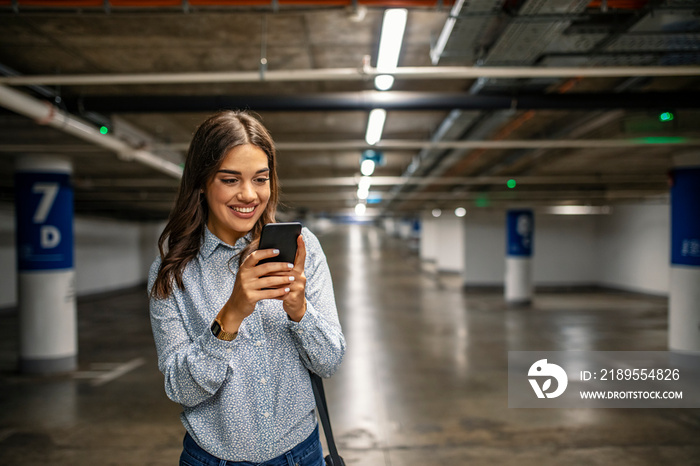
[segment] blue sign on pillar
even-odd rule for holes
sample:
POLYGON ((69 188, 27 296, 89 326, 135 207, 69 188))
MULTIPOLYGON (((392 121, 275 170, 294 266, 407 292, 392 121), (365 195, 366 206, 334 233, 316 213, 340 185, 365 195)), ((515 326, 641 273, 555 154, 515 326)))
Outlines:
POLYGON ((66 269, 73 268, 73 193, 69 173, 57 173, 18 171, 15 180, 16 192, 17 242, 18 271, 28 271, 66 269))
POLYGON ((531 257, 533 248, 534 216, 531 209, 521 209, 519 210, 509 210, 507 213, 507 246, 506 255, 510 256, 531 257))
POLYGON ((700 168, 678 168, 673 171, 671 193, 671 264, 676 265, 682 265, 700 267, 700 168))

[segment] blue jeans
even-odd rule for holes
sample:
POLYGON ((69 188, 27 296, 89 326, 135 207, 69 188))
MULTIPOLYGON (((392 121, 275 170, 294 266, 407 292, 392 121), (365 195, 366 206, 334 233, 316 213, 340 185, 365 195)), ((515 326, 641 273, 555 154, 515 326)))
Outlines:
POLYGON ((183 451, 180 458, 180 466, 325 466, 319 435, 318 425, 309 437, 289 451, 277 457, 262 463, 224 461, 210 454, 197 445, 188 432, 183 441, 183 451))

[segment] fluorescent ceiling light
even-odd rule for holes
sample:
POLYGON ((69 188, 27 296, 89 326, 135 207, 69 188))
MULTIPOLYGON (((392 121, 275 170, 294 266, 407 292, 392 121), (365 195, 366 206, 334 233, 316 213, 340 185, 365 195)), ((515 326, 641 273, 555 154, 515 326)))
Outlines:
POLYGON ((384 91, 389 90, 393 86, 394 80, 394 76, 390 75, 377 75, 374 82, 377 90, 384 91))
MULTIPOLYGON (((381 73, 391 73, 396 69, 407 20, 407 9, 387 9, 384 14, 377 63, 377 71, 381 73)), ((375 86, 380 90, 389 90, 393 84, 393 76, 390 81, 386 77, 378 76, 375 79, 375 86)))
POLYGON ((362 200, 366 200, 369 196, 369 191, 358 187, 357 194, 358 199, 362 200))
POLYGON ((368 177, 373 174, 375 167, 375 162, 371 160, 365 160, 361 163, 361 167, 360 167, 362 175, 366 177, 368 177))
POLYGON ((377 70, 380 72, 386 72, 393 71, 397 65, 407 19, 407 9, 387 9, 384 15, 380 40, 377 64, 377 70))
POLYGON ((381 139, 383 128, 386 118, 386 111, 383 109, 373 109, 369 115, 366 136, 366 142, 371 145, 376 144, 381 139))
POLYGON ((371 185, 371 178, 368 176, 362 176, 358 184, 359 189, 368 190, 370 190, 369 189, 371 185))
POLYGON ((546 211, 547 213, 561 215, 586 215, 607 214, 611 214, 611 208, 607 206, 572 205, 563 205, 559 206, 555 206, 549 207, 546 211))
POLYGON ((366 211, 366 205, 361 203, 358 203, 355 207, 355 213, 358 215, 364 215, 366 211))

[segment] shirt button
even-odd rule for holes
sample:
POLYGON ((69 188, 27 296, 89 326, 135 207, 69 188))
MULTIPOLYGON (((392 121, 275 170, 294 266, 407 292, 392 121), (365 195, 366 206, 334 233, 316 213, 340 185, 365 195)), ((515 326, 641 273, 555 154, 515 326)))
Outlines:
POLYGON ((265 385, 267 381, 266 378, 261 378, 260 381, 261 384, 265 385))
POLYGON ((254 344, 258 347, 262 346, 262 342, 260 341, 258 341, 254 344))
POLYGON ((271 414, 272 413, 267 412, 263 413, 263 414, 265 418, 269 418, 271 414))
POLYGON ((226 348, 226 352, 228 353, 232 352, 232 348, 226 348))

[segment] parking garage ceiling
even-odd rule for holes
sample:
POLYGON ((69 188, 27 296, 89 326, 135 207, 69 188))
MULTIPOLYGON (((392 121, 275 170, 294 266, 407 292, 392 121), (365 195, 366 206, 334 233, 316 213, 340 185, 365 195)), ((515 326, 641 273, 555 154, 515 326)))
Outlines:
POLYGON ((549 206, 562 204, 609 205, 624 202, 667 202, 668 172, 677 157, 700 152, 700 1, 678 0, 652 1, 639 0, 317 1, 42 1, 0 1, 0 201, 9 207, 14 199, 13 176, 16 159, 31 154, 56 154, 73 161, 76 214, 159 221, 168 217, 179 182, 177 173, 196 125, 219 108, 244 108, 257 112, 278 145, 283 211, 294 217, 306 212, 348 216, 359 202, 367 202, 367 215, 410 215, 437 208, 448 210, 461 206, 471 210, 519 206, 549 206), (409 15, 392 90, 379 92, 372 84, 384 9, 406 7, 409 15), (361 155, 368 148, 382 153, 366 201, 357 200, 361 155), (365 142, 368 114, 374 107, 388 110, 381 141, 372 146, 365 142), (104 126, 108 131, 103 140, 67 130, 69 119, 97 131, 104 126))

